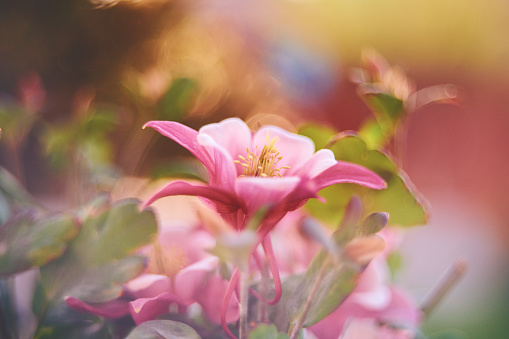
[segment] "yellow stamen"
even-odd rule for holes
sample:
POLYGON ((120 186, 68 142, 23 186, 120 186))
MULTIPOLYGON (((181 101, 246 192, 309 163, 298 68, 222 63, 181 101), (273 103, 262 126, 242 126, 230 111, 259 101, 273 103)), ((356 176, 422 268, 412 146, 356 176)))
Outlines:
POLYGON ((289 166, 285 166, 277 167, 278 162, 283 158, 280 154, 275 145, 280 139, 276 137, 269 139, 269 134, 267 130, 265 143, 260 153, 257 152, 257 147, 256 146, 254 152, 251 152, 248 147, 246 150, 247 156, 245 157, 241 155, 237 156, 240 160, 233 161, 243 167, 243 172, 241 176, 279 177, 281 177, 280 169, 289 169, 289 166))

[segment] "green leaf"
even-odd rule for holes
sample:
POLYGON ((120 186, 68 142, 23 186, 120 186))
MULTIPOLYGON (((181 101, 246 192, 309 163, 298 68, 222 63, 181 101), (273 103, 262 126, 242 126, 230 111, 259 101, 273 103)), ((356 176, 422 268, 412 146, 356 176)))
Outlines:
POLYGON ((41 273, 42 280, 45 291, 49 299, 71 295, 82 299, 88 302, 104 302, 117 296, 121 290, 120 284, 136 276, 144 267, 144 258, 139 256, 131 255, 136 249, 152 241, 157 231, 157 225, 153 212, 149 210, 139 211, 139 201, 132 199, 127 199, 116 203, 111 209, 84 220, 80 233, 70 244, 69 248, 65 255, 59 259, 42 268, 41 273))
POLYGON ((187 114, 195 97, 197 89, 197 84, 193 79, 187 78, 179 78, 174 80, 161 101, 159 106, 159 119, 178 121, 187 114))
POLYGON ((70 243, 65 255, 41 268, 41 278, 42 292, 46 299, 46 310, 40 326, 52 330, 62 324, 74 321, 68 314, 69 310, 64 300, 65 296, 73 296, 90 303, 108 301, 118 297, 123 292, 122 283, 129 281, 142 272, 146 264, 146 258, 133 254, 137 249, 153 240, 157 231, 157 225, 153 212, 147 209, 140 211, 139 200, 127 199, 116 203, 109 209, 98 214, 87 217, 83 222, 80 233, 70 243))
POLYGON ((291 323, 295 323, 297 319, 302 313, 307 299, 313 289, 315 284, 319 284, 317 291, 312 300, 311 305, 303 323, 303 327, 311 326, 324 318, 332 312, 342 303, 355 287, 360 271, 341 263, 335 264, 323 250, 314 260, 312 264, 305 274, 300 276, 294 276, 284 281, 283 290, 287 289, 293 292, 286 305, 287 316, 291 323), (316 279, 320 279, 319 283, 316 279))
MULTIPOLYGON (((248 339, 287 339, 289 338, 288 334, 284 333, 285 332, 278 333, 278 331, 275 325, 271 324, 260 324, 253 330, 249 333, 248 339)), ((299 338, 301 337, 300 335, 299 338)))
POLYGON ((389 128, 393 128, 398 121, 403 116, 404 110, 404 101, 390 94, 379 91, 375 89, 370 89, 364 86, 361 96, 371 110, 372 110, 383 129, 389 128), (385 123, 393 123, 390 125, 384 126, 385 123))
POLYGON ((78 232, 77 224, 71 216, 61 214, 45 216, 40 216, 38 212, 25 212, 11 219, 6 223, 0 227, 0 275, 7 275, 23 271, 35 266, 41 266, 46 264, 52 260, 61 256, 67 247, 68 241, 75 237, 78 232))
POLYGON ((334 129, 321 125, 309 123, 310 124, 305 124, 301 126, 298 130, 298 134, 309 137, 314 143, 317 150, 328 147, 327 145, 333 136, 336 135, 336 131, 334 129))
POLYGON ((35 201, 26 191, 23 187, 11 173, 4 168, 0 166, 0 225, 7 221, 12 216, 14 207, 18 206, 22 208, 38 206, 35 201))
POLYGON ((346 260, 344 254, 352 240, 366 237, 379 230, 385 225, 387 219, 384 213, 371 215, 359 224, 358 214, 360 209, 358 201, 355 196, 348 204, 345 215, 338 229, 330 236, 339 250, 336 255, 331 255, 327 249, 322 249, 315 257, 305 273, 301 275, 293 276, 283 282, 283 299, 286 304, 286 310, 288 318, 293 327, 299 319, 304 319, 303 327, 311 326, 326 317, 332 312, 345 300, 355 287, 359 277, 367 263, 360 266, 346 260), (306 302, 310 306, 306 314, 306 302))
POLYGON ((387 135, 375 118, 369 118, 363 123, 359 129, 358 135, 365 141, 369 149, 382 149, 383 147, 387 146, 393 136, 391 132, 387 135))
POLYGON ((378 232, 387 225, 389 219, 389 215, 383 211, 378 213, 374 213, 368 216, 362 223, 359 227, 357 231, 357 236, 367 236, 378 232))
POLYGON ((353 133, 338 137, 331 148, 337 159, 359 164, 379 174, 387 182, 388 188, 381 190, 372 190, 359 185, 349 184, 334 185, 320 191, 320 195, 328 202, 324 204, 312 198, 306 205, 311 214, 321 220, 333 224, 338 224, 342 217, 345 206, 354 194, 361 198, 365 211, 365 215, 376 212, 385 211, 390 215, 389 224, 406 227, 425 224, 427 220, 427 204, 424 199, 415 189, 405 173, 397 168, 389 156, 377 150, 369 150, 363 140, 353 133))
POLYGON ((429 339, 467 339, 471 337, 464 332, 459 330, 453 329, 444 329, 446 330, 442 330, 432 333, 426 337, 429 339))
POLYGON ((151 321, 148 321, 138 326, 130 332, 126 339, 200 339, 200 337, 194 329, 184 323, 168 320, 155 320, 151 321))
POLYGON ((14 281, 13 277, 10 277, 6 279, 0 279, 0 338, 4 339, 12 339, 19 338, 18 328, 19 322, 18 324, 19 319, 18 314, 16 307, 16 300, 14 291, 15 287, 14 281))

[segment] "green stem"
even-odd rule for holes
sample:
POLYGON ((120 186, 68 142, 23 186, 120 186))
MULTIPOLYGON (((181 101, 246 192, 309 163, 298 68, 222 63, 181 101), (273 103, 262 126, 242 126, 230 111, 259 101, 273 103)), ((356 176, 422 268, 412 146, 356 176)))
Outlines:
MULTIPOLYGON (((266 260, 264 260, 260 268, 261 273, 260 290, 260 296, 267 296, 269 289, 269 280, 268 265, 266 260)), ((267 321, 267 305, 264 300, 260 299, 258 302, 258 322, 263 322, 267 321)))
POLYGON ((249 275, 247 271, 243 269, 239 269, 240 275, 240 315, 239 338, 242 339, 248 339, 248 315, 249 283, 249 275))

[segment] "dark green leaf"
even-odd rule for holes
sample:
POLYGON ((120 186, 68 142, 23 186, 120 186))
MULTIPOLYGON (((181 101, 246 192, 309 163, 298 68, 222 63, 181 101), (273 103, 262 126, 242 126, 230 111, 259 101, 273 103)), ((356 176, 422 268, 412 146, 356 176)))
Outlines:
POLYGON ((138 326, 128 335, 126 339, 200 339, 200 336, 196 332, 196 331, 186 324, 169 320, 154 320, 152 321, 148 321, 138 326))
POLYGON ((172 120, 178 121, 187 114, 195 97, 197 89, 197 85, 195 81, 189 78, 179 78, 174 80, 161 101, 159 109, 160 110, 159 119, 172 120))
POLYGON ((14 292, 15 287, 13 277, 10 277, 6 279, 0 279, 0 338, 4 339, 14 339, 19 338, 18 329, 18 316, 16 308, 16 302, 14 292))
POLYGON ((6 223, 0 227, 0 275, 7 275, 26 270, 34 266, 41 266, 46 264, 52 260, 61 256, 67 247, 68 242, 78 233, 77 225, 71 216, 63 215, 41 216, 36 212, 25 212, 11 219, 6 223))
POLYGON ((368 87, 364 87, 361 94, 361 97, 372 111, 384 130, 388 128, 393 128, 399 119, 403 116, 404 110, 404 104, 402 100, 390 94, 378 91, 368 87), (385 123, 392 123, 392 125, 384 126, 385 123))

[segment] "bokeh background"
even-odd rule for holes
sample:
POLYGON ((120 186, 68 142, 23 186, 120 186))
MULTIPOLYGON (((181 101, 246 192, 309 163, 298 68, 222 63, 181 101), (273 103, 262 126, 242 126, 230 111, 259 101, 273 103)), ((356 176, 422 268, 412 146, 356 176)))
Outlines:
POLYGON ((456 258, 467 258, 470 271, 425 323, 425 331, 454 328, 473 338, 505 338, 509 332, 509 207, 509 132, 509 3, 502 0, 385 0, 260 0, 256 1, 100 0, 19 0, 0 2, 0 88, 2 105, 25 105, 41 118, 13 148, 7 141, 20 139, 2 127, 0 161, 23 181, 27 189, 47 204, 65 205, 68 191, 63 176, 50 167, 45 153, 44 130, 76 119, 94 104, 114 111, 117 118, 115 125, 106 136, 112 147, 104 154, 126 175, 146 175, 177 150, 140 130, 144 122, 161 116, 181 121, 195 128, 232 116, 244 117, 252 125, 270 123, 292 128, 305 121, 315 121, 331 125, 339 130, 356 129, 370 112, 356 94, 354 85, 348 80, 351 68, 359 65, 362 49, 373 48, 404 70, 419 88, 437 84, 453 83, 461 89, 461 105, 429 105, 413 115, 409 125, 403 168, 431 205, 431 218, 428 225, 407 230, 403 241, 404 269, 396 278, 421 300, 456 258))

